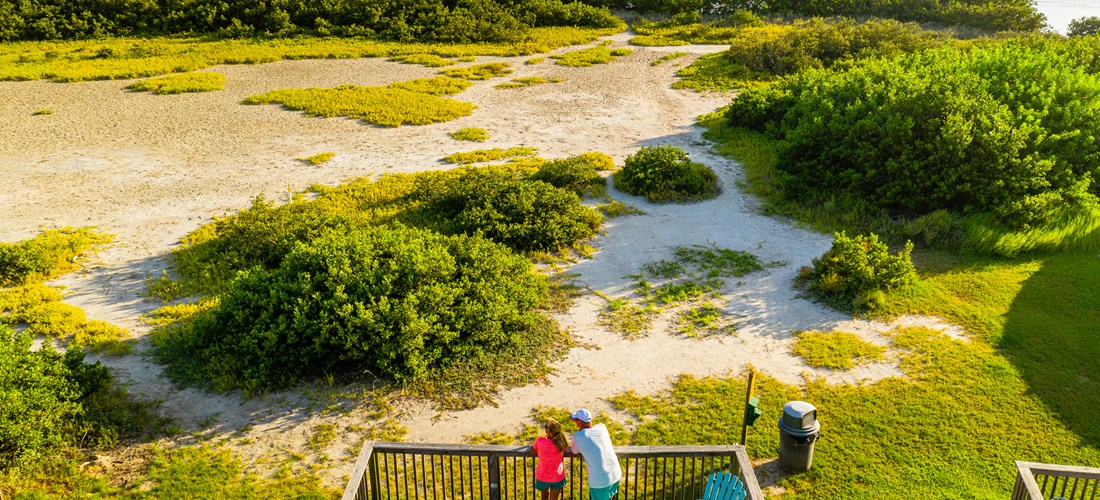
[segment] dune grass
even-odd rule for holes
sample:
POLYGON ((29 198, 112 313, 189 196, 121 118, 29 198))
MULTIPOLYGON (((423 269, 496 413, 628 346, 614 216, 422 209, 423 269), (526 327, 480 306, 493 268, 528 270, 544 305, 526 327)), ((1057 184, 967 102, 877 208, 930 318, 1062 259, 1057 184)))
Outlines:
POLYGON ((517 157, 527 157, 534 156, 537 152, 537 148, 520 146, 506 149, 498 148, 487 149, 456 153, 445 156, 441 161, 453 164, 467 164, 488 162, 517 157))
POLYGON ((442 70, 441 73, 449 77, 458 78, 469 80, 486 80, 507 75, 513 72, 509 63, 499 62, 488 63, 465 67, 442 70))
POLYGON ((606 64, 619 57, 628 56, 634 52, 630 49, 624 48, 611 49, 601 44, 600 46, 568 52, 550 57, 556 60, 556 64, 564 66, 577 67, 586 67, 598 64, 606 64))
POLYGON ((539 76, 533 76, 513 79, 509 82, 496 85, 495 88, 504 89, 511 89, 520 88, 549 83, 558 83, 566 81, 562 78, 547 78, 539 76))
POLYGON ((51 115, 55 112, 51 109, 47 108, 42 108, 44 109, 39 109, 33 112, 32 115, 33 116, 51 115))
POLYGON ((533 57, 528 59, 523 63, 526 65, 531 65, 538 64, 544 61, 545 61, 545 57, 533 57))
POLYGON ((371 124, 389 127, 405 125, 421 125, 452 120, 469 114, 476 108, 473 104, 440 97, 426 93, 388 87, 363 87, 352 85, 343 85, 332 88, 282 89, 248 97, 243 104, 267 104, 278 103, 291 110, 300 110, 311 116, 330 117, 340 116, 360 119, 371 124))
POLYGON ((0 80, 30 80, 47 79, 60 82, 140 78, 200 70, 220 64, 253 64, 298 59, 337 59, 429 54, 445 58, 468 58, 472 56, 521 56, 547 52, 560 47, 589 43, 600 37, 620 32, 622 28, 588 29, 568 27, 532 28, 523 41, 512 44, 435 44, 384 42, 355 38, 320 37, 231 39, 158 37, 152 38, 124 38, 55 42, 24 42, 0 44, 0 80))
POLYGON ((335 152, 324 152, 302 158, 298 158, 298 160, 315 165, 319 165, 327 162, 333 159, 335 155, 335 152))
POLYGON ((171 75, 139 81, 127 87, 127 89, 137 91, 148 91, 159 95, 184 93, 207 92, 223 90, 226 77, 218 73, 208 72, 192 72, 171 75))
POLYGON ((434 54, 404 54, 390 57, 387 61, 409 64, 419 64, 428 67, 444 67, 453 65, 458 63, 458 60, 444 58, 434 54))
POLYGON ((822 332, 818 331, 804 331, 795 333, 796 340, 792 346, 792 353, 804 359, 810 366, 828 368, 836 370, 848 370, 857 365, 872 361, 880 361, 884 359, 885 348, 863 340, 856 334, 839 331, 822 332))
POLYGON ((479 128, 468 127, 454 131, 450 135, 453 139, 457 140, 475 142, 484 142, 490 137, 486 130, 479 128))
POLYGON ((667 54, 659 58, 651 63, 651 66, 658 66, 670 61, 681 58, 689 54, 686 52, 676 52, 667 54))
POLYGON ((77 269, 81 264, 82 258, 94 253, 113 240, 114 235, 97 232, 94 227, 83 227, 79 228, 65 227, 45 231, 29 239, 11 243, 0 242, 0 287, 40 282, 61 276, 77 269))
POLYGON ((436 96, 453 95, 457 94, 467 89, 472 85, 469 81, 462 79, 443 76, 424 78, 392 83, 387 86, 387 88, 394 89, 399 89, 423 93, 436 96))

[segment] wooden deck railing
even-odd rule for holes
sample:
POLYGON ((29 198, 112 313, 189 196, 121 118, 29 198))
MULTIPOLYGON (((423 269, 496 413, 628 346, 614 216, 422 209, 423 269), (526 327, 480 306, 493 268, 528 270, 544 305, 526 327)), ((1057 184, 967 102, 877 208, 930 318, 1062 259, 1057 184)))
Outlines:
MULTIPOLYGON (((364 444, 342 500, 374 500, 393 499, 412 500, 485 499, 538 499, 534 486, 534 460, 527 446, 463 445, 379 442, 368 441, 364 444)), ((763 500, 763 496, 744 447, 737 445, 723 446, 623 446, 615 448, 624 472, 616 500, 649 500, 678 499, 693 500, 701 498, 707 475, 717 471, 728 471, 743 479, 751 500, 763 500)), ((567 456, 566 463, 568 482, 563 493, 563 500, 588 500, 583 458, 567 456)))
POLYGON ((1014 500, 1049 500, 1053 499, 1076 500, 1100 500, 1100 468, 1094 468, 1057 465, 1017 461, 1018 474, 1012 498, 1014 500))

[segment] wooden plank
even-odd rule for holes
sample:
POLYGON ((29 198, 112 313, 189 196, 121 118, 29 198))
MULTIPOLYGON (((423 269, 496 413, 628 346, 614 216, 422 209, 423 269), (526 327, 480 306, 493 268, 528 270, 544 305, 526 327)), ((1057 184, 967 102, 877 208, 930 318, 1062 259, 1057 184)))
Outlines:
POLYGON ((748 494, 748 498, 752 500, 763 500, 765 497, 759 484, 758 480, 752 467, 751 461, 744 447, 738 447, 739 449, 735 451, 736 459, 739 469, 739 476, 744 483, 748 494))
POLYGON ((1025 462, 1017 461, 1018 477, 1018 481, 1021 482, 1029 498, 1035 500, 1041 500, 1045 498, 1034 478, 1032 474, 1030 466, 1035 465, 1042 465, 1025 462))
POLYGON ((1100 468, 1038 463, 1016 461, 1018 467, 1025 467, 1029 469, 1033 475, 1045 475, 1074 478, 1100 480, 1100 468))
POLYGON ((361 488, 361 484, 366 480, 366 475, 367 467, 373 452, 373 441, 365 441, 355 465, 348 484, 343 495, 342 500, 366 500, 368 499, 358 497, 358 493, 361 488))

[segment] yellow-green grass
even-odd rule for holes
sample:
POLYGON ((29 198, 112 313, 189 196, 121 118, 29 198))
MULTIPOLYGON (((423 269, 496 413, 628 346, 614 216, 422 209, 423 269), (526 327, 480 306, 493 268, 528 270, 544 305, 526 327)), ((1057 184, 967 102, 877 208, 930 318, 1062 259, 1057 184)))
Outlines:
POLYGON ((526 65, 531 65, 538 64, 544 61, 545 61, 545 57, 533 57, 528 59, 523 63, 526 65))
POLYGON ((804 331, 795 333, 795 340, 791 348, 793 354, 803 358, 809 366, 843 370, 848 370, 858 365, 873 361, 879 361, 884 360, 885 348, 866 341, 853 333, 838 331, 823 332, 819 331, 804 331))
POLYGON ((527 157, 534 156, 537 152, 536 148, 530 147, 520 146, 506 149, 498 148, 486 149, 455 153, 446 156, 440 161, 453 164, 467 164, 488 162, 517 157, 527 157))
POLYGON ((469 88, 472 84, 468 81, 464 79, 441 76, 426 78, 391 83, 387 87, 393 89, 400 89, 423 93, 437 96, 450 95, 455 95, 469 88))
POLYGON ((404 55, 391 56, 388 60, 392 62, 397 62, 407 64, 419 64, 428 67, 443 67, 457 64, 458 60, 447 59, 434 54, 402 54, 404 55))
POLYGON ((539 76, 533 76, 513 79, 509 82, 496 85, 495 88, 508 89, 520 88, 549 83, 558 83, 566 81, 562 78, 547 78, 539 76))
POLYGON ((113 235, 96 232, 94 227, 83 227, 79 228, 66 227, 57 229, 46 230, 30 239, 12 243, 0 242, 0 287, 45 281, 76 270, 85 256, 93 253, 113 240, 113 235))
POLYGON ((673 84, 673 88, 703 91, 716 91, 723 92, 743 88, 765 85, 776 78, 760 75, 745 78, 742 71, 723 54, 710 54, 699 57, 690 65, 679 70, 676 74, 681 79, 673 84))
POLYGON ((561 27, 532 29, 522 42, 511 44, 435 44, 384 42, 354 38, 314 37, 256 39, 156 38, 114 38, 110 39, 54 42, 23 42, 0 44, 0 80, 27 80, 48 79, 61 82, 93 80, 142 78, 204 69, 221 64, 253 64, 298 59, 339 59, 373 57, 388 57, 412 54, 431 54, 446 58, 478 56, 521 56, 547 52, 560 47, 589 43, 600 37, 620 32, 622 28, 594 29, 561 27))
POLYGON ((600 171, 607 171, 614 170, 615 166, 614 161, 610 156, 604 153, 595 151, 588 151, 577 156, 588 164, 592 165, 595 170, 600 171))
POLYGON ((652 62, 650 66, 658 66, 663 64, 666 62, 674 60, 688 55, 688 52, 676 52, 667 54, 652 62))
POLYGON ((54 113, 54 111, 53 110, 48 108, 43 108, 45 109, 40 109, 33 112, 31 116, 35 116, 50 115, 54 113))
POLYGON ((624 48, 610 49, 603 45, 600 46, 572 51, 550 57, 556 60, 556 64, 565 66, 576 67, 585 67, 600 64, 608 63, 617 57, 628 56, 634 52, 630 49, 624 48))
POLYGON ((781 32, 790 29, 787 25, 776 24, 752 27, 743 27, 721 26, 714 24, 700 23, 678 24, 655 22, 635 23, 632 27, 638 35, 629 42, 634 45, 669 46, 688 44, 730 44, 739 37, 748 36, 761 36, 759 32, 768 30, 781 32))
POLYGON ((279 103, 289 109, 302 111, 311 116, 332 117, 340 116, 360 119, 379 126, 395 127, 408 124, 421 125, 447 121, 469 115, 475 108, 473 104, 398 88, 374 87, 363 87, 352 85, 344 85, 332 88, 282 89, 248 97, 243 104, 266 104, 279 103))
POLYGON ((621 201, 616 200, 612 200, 607 203, 602 203, 597 205, 598 210, 607 217, 613 218, 631 215, 640 215, 645 213, 645 212, 633 206, 621 201))
POLYGON ((200 92, 208 92, 222 90, 226 80, 224 76, 218 73, 208 72, 191 72, 171 75, 139 81, 126 88, 136 91, 148 91, 159 95, 200 92))
POLYGON ((33 335, 50 339, 65 340, 95 352, 101 352, 113 355, 121 355, 131 353, 132 345, 125 340, 130 336, 127 330, 99 320, 89 320, 81 308, 64 303, 61 289, 38 283, 0 289, 0 323, 16 326, 22 325, 33 335))
POLYGON ((324 152, 301 158, 297 160, 309 163, 313 165, 319 165, 327 162, 333 159, 336 153, 333 152, 324 152))
POLYGON ((457 140, 475 142, 485 142, 489 137, 488 132, 484 129, 471 127, 467 127, 454 131, 450 135, 453 139, 457 140))
POLYGON ((631 45, 642 46, 676 46, 689 45, 690 42, 673 38, 667 36, 655 35, 641 35, 630 38, 629 42, 631 45))
POLYGON ((513 73, 509 63, 501 62, 488 63, 465 67, 447 69, 440 72, 444 75, 455 78, 460 78, 468 80, 487 80, 491 78, 503 76, 513 73))

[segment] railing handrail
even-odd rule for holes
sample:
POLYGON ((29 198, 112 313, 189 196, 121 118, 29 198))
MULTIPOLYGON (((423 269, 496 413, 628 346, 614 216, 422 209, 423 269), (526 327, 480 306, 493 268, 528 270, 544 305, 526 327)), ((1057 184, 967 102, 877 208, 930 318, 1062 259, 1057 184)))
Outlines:
MULTIPOLYGON (((1081 485, 1081 494, 1085 496, 1091 484, 1094 498, 1100 486, 1100 468, 1040 463, 1034 462, 1016 461, 1018 473, 1015 488, 1013 494, 1013 499, 1045 500, 1046 496, 1042 490, 1047 486, 1040 486, 1037 476, 1074 479, 1073 485, 1068 498, 1073 498, 1078 490, 1078 479, 1087 481, 1081 485)), ((1061 483, 1063 492, 1068 487, 1070 483, 1061 483)), ((1053 490, 1058 485, 1057 483, 1049 486, 1053 490)))
MULTIPOLYGON (((502 445, 485 445, 365 441, 362 448, 344 493, 342 500, 355 500, 357 491, 361 490, 373 453, 385 453, 425 454, 449 456, 471 456, 530 457, 530 446, 502 445)), ((620 459, 655 457, 734 457, 744 483, 750 500, 762 500, 764 496, 752 468, 751 462, 744 447, 740 445, 715 445, 711 446, 614 446, 616 454, 620 459)), ((584 460, 580 455, 567 454, 575 459, 584 460)))

